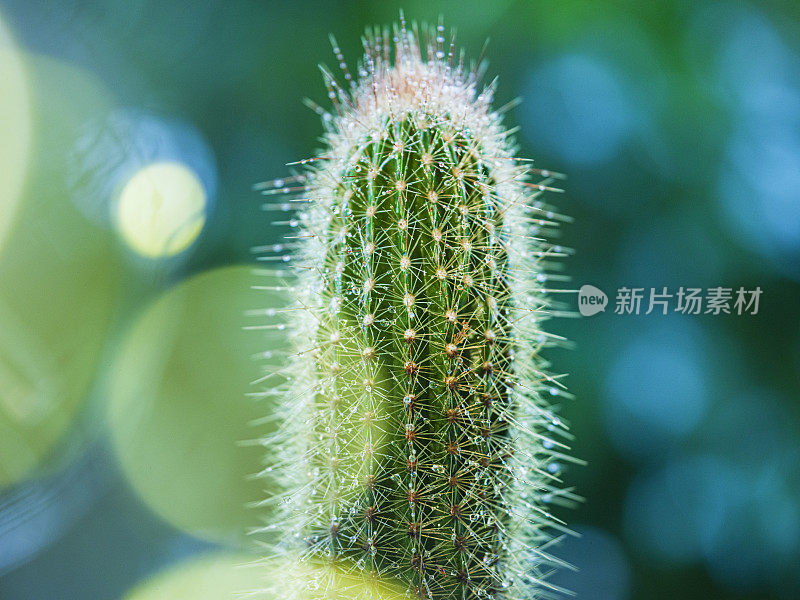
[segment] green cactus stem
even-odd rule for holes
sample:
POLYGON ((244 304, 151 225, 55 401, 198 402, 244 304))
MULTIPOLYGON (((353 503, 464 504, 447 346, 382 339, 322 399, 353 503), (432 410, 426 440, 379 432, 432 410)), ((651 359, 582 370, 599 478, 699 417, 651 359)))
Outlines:
POLYGON ((283 375, 287 418, 280 435, 264 442, 284 460, 277 469, 289 491, 281 501, 286 515, 270 527, 285 532, 283 550, 299 552, 301 560, 398 582, 417 598, 540 598, 554 590, 543 577, 557 562, 545 549, 561 526, 549 513, 549 505, 574 501, 571 491, 560 489, 559 472, 568 433, 550 405, 554 397, 568 396, 558 379, 549 374, 540 350, 558 340, 540 328, 553 311, 544 285, 553 279, 551 259, 567 252, 547 241, 561 217, 540 198, 560 175, 535 169, 518 157, 499 114, 491 109, 492 87, 478 91, 478 69, 468 70, 445 41, 443 26, 432 29, 424 43, 403 24, 392 31, 370 31, 364 41, 366 52, 357 80, 352 78, 334 41, 334 50, 344 70, 345 88, 325 71, 333 114, 316 107, 326 126, 325 149, 290 181, 272 181, 265 193, 286 193, 303 207, 291 221, 293 252, 263 258, 288 262, 298 274, 293 333, 298 352, 283 375))

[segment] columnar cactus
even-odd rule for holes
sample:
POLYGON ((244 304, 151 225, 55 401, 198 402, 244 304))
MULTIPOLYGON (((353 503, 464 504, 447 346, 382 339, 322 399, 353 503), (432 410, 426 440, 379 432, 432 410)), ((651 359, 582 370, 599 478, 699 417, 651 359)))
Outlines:
MULTIPOLYGON (((297 354, 288 370, 285 403, 288 415, 281 436, 267 440, 271 452, 283 452, 285 460, 276 470, 290 490, 282 502, 288 514, 272 525, 308 564, 334 564, 335 569, 393 581, 419 598, 530 598, 553 590, 543 578, 555 561, 545 551, 553 530, 561 528, 547 510, 550 503, 571 501, 573 495, 557 487, 566 431, 548 401, 565 393, 538 353, 555 339, 540 328, 553 309, 544 289, 548 259, 565 253, 543 239, 561 218, 538 198, 558 174, 537 170, 515 155, 509 132, 491 106, 492 88, 478 92, 478 69, 467 70, 438 26, 420 47, 418 32, 402 25, 393 31, 371 31, 364 38, 366 54, 357 79, 352 78, 334 41, 334 50, 344 72, 345 88, 325 71, 333 114, 315 106, 326 126, 325 149, 292 179, 271 181, 265 193, 297 193, 294 199, 304 207, 290 222, 295 253, 263 257, 292 264, 298 275, 294 319, 297 354)), ((326 588, 317 580, 309 588, 326 588)))

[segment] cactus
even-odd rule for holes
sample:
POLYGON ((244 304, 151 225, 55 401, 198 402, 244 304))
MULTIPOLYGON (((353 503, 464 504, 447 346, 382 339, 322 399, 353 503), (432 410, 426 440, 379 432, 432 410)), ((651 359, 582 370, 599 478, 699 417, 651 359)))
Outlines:
POLYGON ((568 433, 550 403, 554 396, 568 396, 558 378, 548 374, 539 349, 559 341, 540 327, 554 309, 543 284, 560 276, 548 273, 551 258, 566 255, 565 250, 544 240, 562 218, 539 198, 560 175, 531 168, 529 161, 516 158, 509 131, 501 125, 501 112, 491 110, 492 86, 478 91, 481 65, 468 69, 439 24, 421 42, 417 27, 408 31, 403 20, 394 30, 368 31, 364 39, 365 55, 356 79, 352 77, 334 40, 334 51, 344 73, 344 86, 323 69, 334 113, 311 103, 326 125, 325 148, 317 157, 301 161, 303 172, 264 185, 265 194, 289 194, 288 200, 269 207, 286 210, 293 202, 302 207, 291 221, 290 252, 281 246, 263 260, 290 263, 298 277, 292 288, 298 303, 289 313, 297 351, 273 393, 283 394, 287 417, 280 434, 264 441, 281 459, 271 473, 289 490, 279 503, 286 513, 265 529, 281 532, 279 548, 297 551, 303 562, 395 581, 419 598, 539 598, 555 590, 544 578, 558 561, 546 549, 562 526, 549 512, 548 504, 569 504, 576 496, 560 487, 559 473, 568 433))

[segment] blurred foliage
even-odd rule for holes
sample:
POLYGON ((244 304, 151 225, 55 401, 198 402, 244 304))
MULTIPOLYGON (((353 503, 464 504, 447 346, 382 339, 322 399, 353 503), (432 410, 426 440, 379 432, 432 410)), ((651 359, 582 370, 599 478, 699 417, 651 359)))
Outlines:
MULTIPOLYGON (((198 573, 218 574, 208 586, 218 597, 249 586, 251 574, 227 569, 244 543, 240 533, 267 516, 242 504, 268 496, 263 484, 243 477, 263 467, 270 450, 236 443, 261 436, 269 422, 268 396, 244 396, 261 371, 251 356, 286 343, 278 332, 240 330, 277 299, 246 288, 260 283, 251 247, 284 243, 285 227, 268 223, 252 184, 288 173, 284 163, 312 156, 323 128, 300 99, 326 100, 316 63, 335 65, 327 35, 333 32, 351 64, 358 58, 363 27, 397 20, 398 5, 384 2, 156 2, 40 3, 0 0, 0 512, 0 598, 117 599, 159 571, 178 568, 177 583, 145 583, 130 596, 137 599, 202 583, 198 573), (162 161, 181 164, 204 186, 206 221, 196 242, 177 256, 149 260, 126 246, 113 217, 119 193, 138 171, 162 161)), ((575 219, 559 241, 576 252, 564 267, 576 286, 590 282, 612 296, 618 287, 762 287, 758 315, 601 315, 549 323, 576 346, 549 355, 577 398, 561 407, 575 437, 574 453, 590 463, 563 476, 588 500, 563 516, 582 536, 553 549, 581 569, 556 575, 556 583, 577 590, 583 600, 683 598, 788 599, 800 597, 800 319, 800 3, 781 1, 526 1, 470 2, 413 0, 402 5, 408 18, 456 27, 458 43, 475 58, 488 38, 489 79, 498 74, 496 106, 524 97, 507 115, 508 125, 519 126, 520 155, 569 175, 566 195, 551 199, 575 219)))

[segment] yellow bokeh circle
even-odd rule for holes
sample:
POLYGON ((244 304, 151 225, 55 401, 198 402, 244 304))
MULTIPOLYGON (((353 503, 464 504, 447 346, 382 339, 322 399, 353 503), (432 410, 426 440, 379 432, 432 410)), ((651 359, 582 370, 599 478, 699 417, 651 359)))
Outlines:
POLYGON ((149 258, 157 258, 173 256, 188 248, 198 237, 206 221, 207 200, 205 190, 197 175, 189 168, 177 162, 160 162, 145 166, 133 175, 124 186, 116 205, 115 224, 123 239, 135 252, 149 258))

